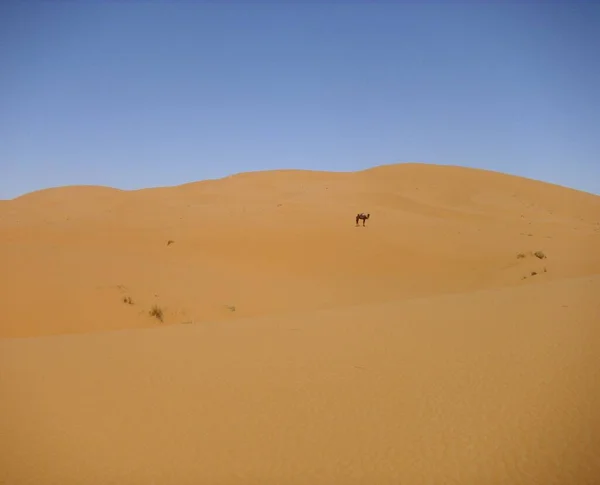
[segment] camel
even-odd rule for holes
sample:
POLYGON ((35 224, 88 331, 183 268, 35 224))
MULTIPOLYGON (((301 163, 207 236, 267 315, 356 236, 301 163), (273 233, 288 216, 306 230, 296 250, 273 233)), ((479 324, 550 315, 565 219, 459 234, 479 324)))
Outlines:
POLYGON ((359 213, 356 217, 356 226, 360 225, 359 224, 359 220, 362 220, 363 222, 363 228, 365 225, 366 220, 370 218, 370 214, 359 213))

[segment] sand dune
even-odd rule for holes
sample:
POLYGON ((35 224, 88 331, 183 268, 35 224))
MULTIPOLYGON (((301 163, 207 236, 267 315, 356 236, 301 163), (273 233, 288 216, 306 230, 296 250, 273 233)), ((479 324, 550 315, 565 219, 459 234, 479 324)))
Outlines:
POLYGON ((0 208, 0 262, 4 270, 0 282, 0 291, 5 300, 0 336, 17 337, 155 326, 159 323, 147 314, 154 304, 164 308, 164 324, 209 321, 331 308, 357 303, 376 303, 437 294, 524 284, 600 272, 600 253, 598 249, 600 197, 539 182, 479 170, 417 164, 402 164, 353 173, 294 171, 257 172, 180 186, 127 192, 103 187, 68 187, 44 190, 5 202, 0 208), (366 228, 355 228, 353 217, 359 211, 373 213, 366 228), (549 256, 544 262, 533 258, 517 259, 517 254, 540 250, 549 256), (129 296, 134 305, 122 303, 129 296))
POLYGON ((600 475, 600 392, 596 383, 600 370, 600 196, 526 179, 474 169, 416 164, 400 164, 351 173, 292 171, 255 172, 181 186, 129 191, 100 187, 65 187, 40 191, 0 203, 0 294, 4 295, 0 332, 0 484, 251 484, 372 484, 596 484, 600 475), (354 214, 363 211, 373 214, 366 227, 355 227, 354 214), (154 305, 163 310, 162 321, 148 313, 154 305))

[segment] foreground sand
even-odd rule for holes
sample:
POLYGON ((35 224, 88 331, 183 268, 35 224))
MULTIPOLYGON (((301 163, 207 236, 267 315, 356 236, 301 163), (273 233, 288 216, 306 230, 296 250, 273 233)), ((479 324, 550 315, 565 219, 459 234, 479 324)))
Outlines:
POLYGON ((406 164, 344 174, 290 171, 247 174, 177 187, 128 192, 98 187, 69 187, 38 192, 0 203, 0 294, 4 295, 0 328, 0 483, 12 484, 232 484, 236 483, 599 484, 600 377, 600 197, 516 177, 469 169, 406 164), (365 228, 354 228, 353 216, 361 210, 373 213, 365 228), (165 312, 162 323, 147 312, 154 304, 165 312))
POLYGON ((13 484, 267 484, 399 484, 593 484, 600 478, 600 424, 599 353, 600 277, 588 277, 524 287, 316 312, 282 318, 266 317, 222 323, 172 326, 166 328, 0 341, 0 381, 4 395, 0 403, 0 483, 13 484))

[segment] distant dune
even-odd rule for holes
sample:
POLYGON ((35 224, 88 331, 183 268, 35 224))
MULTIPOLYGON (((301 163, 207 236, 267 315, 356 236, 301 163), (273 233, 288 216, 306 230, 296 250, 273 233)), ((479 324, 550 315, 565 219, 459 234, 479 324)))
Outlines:
POLYGON ((163 308, 163 325, 289 313, 350 305, 394 301, 423 296, 533 283, 600 272, 600 197, 526 179, 473 169, 415 164, 401 164, 352 173, 289 171, 254 172, 180 186, 127 192, 103 187, 65 187, 34 192, 0 206, 0 257, 3 270, 0 286, 5 301, 0 336, 18 337, 156 326, 160 323, 147 313, 155 304, 163 308), (355 228, 354 216, 361 211, 372 213, 366 228, 355 228), (549 257, 517 259, 517 254, 543 250, 549 257), (124 304, 123 298, 131 298, 132 304, 124 304))
POLYGON ((422 164, 397 164, 348 173, 291 170, 256 172, 178 186, 130 191, 94 186, 53 188, 0 203, 0 293, 3 297, 0 344, 0 484, 164 484, 329 483, 593 484, 599 476, 600 391, 593 381, 600 371, 600 197, 551 184, 482 170, 422 164), (364 228, 353 220, 358 211, 372 214, 364 228))

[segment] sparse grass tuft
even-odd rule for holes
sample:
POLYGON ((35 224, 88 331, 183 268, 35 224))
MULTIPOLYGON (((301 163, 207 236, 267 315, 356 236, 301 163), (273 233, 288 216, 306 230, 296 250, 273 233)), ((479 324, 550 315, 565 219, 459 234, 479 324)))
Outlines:
POLYGON ((149 312, 150 316, 157 318, 160 322, 164 322, 163 321, 164 316, 163 311, 158 305, 154 305, 150 310, 149 312))
POLYGON ((227 308, 229 310, 232 312, 235 312, 236 311, 236 307, 232 305, 228 305, 227 308))
POLYGON ((131 297, 130 296, 127 296, 123 297, 123 302, 130 305, 133 305, 134 303, 131 297))
POLYGON ((538 258, 539 259, 546 259, 547 257, 543 251, 538 251, 531 253, 533 252, 524 253, 522 252, 517 254, 517 259, 523 259, 527 257, 532 255, 538 258))

